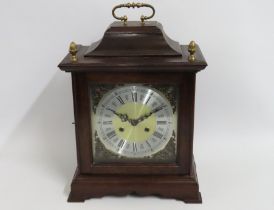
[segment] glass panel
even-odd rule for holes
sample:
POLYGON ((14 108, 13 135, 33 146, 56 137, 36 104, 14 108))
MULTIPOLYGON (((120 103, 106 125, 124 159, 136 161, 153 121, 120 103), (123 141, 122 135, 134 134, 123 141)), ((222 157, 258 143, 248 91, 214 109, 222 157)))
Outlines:
POLYGON ((165 85, 129 84, 121 85, 103 85, 105 84, 96 85, 92 84, 90 87, 91 111, 91 117, 93 156, 94 163, 111 163, 115 162, 120 163, 174 163, 176 159, 177 131, 177 112, 178 90, 177 86, 165 85))

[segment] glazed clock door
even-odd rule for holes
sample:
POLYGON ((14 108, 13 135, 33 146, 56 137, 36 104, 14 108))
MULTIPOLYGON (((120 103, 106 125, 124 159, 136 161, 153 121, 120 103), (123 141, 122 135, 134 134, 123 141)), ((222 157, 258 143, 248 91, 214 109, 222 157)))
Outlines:
POLYGON ((73 75, 73 88, 75 101, 76 131, 79 169, 82 174, 187 174, 191 171, 193 154, 192 151, 193 125, 194 116, 193 114, 195 74, 177 74, 169 75, 162 73, 156 76, 153 74, 141 75, 137 73, 126 74, 119 72, 114 74, 104 73, 97 73, 82 75, 73 75))

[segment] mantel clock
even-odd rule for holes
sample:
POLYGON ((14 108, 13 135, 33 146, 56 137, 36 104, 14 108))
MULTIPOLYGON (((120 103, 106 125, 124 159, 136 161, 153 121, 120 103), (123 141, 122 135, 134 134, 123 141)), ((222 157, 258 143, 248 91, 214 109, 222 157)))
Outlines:
POLYGON ((135 194, 143 196, 154 195, 181 200, 191 203, 200 203, 201 199, 193 156, 193 134, 194 114, 195 80, 196 73, 205 68, 207 64, 198 46, 193 41, 188 45, 182 45, 170 39, 164 32, 160 23, 146 20, 151 18, 155 12, 154 8, 149 4, 137 3, 129 3, 116 6, 113 10, 113 16, 119 20, 111 24, 100 41, 94 43, 89 46, 78 45, 72 42, 68 54, 59 65, 60 69, 71 73, 72 79, 78 166, 71 185, 71 190, 68 201, 73 202, 79 202, 90 198, 101 197, 107 195, 120 195, 135 194), (153 10, 151 16, 141 16, 141 21, 128 21, 126 16, 118 17, 115 12, 120 7, 148 7, 153 10))

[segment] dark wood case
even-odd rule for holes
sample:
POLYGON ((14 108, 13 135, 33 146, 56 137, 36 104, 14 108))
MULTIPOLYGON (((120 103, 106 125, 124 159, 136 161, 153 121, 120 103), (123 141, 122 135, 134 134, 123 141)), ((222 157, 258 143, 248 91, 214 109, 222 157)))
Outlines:
POLYGON ((71 187, 69 201, 83 201, 90 198, 108 195, 124 195, 128 194, 147 195, 156 195, 164 197, 180 199, 186 202, 201 202, 201 198, 193 158, 193 133, 194 117, 195 83, 196 73, 208 66, 198 46, 195 55, 196 59, 193 63, 188 61, 188 46, 179 44, 166 36, 160 24, 156 22, 147 22, 143 24, 139 22, 129 22, 125 25, 121 22, 114 22, 107 30, 101 40, 89 46, 78 45, 77 61, 71 61, 71 54, 67 55, 59 65, 60 69, 71 73, 72 77, 74 107, 78 166, 71 187), (177 159, 175 163, 167 164, 124 163, 94 164, 92 158, 92 154, 89 87, 90 83, 111 84, 136 83, 159 84, 171 84, 179 87, 177 151, 177 159))

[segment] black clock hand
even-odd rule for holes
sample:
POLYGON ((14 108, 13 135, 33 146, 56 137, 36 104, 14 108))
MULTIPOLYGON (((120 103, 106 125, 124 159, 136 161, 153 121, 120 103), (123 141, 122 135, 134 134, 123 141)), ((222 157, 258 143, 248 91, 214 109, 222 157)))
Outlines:
POLYGON ((137 125, 144 120, 148 118, 153 114, 163 109, 166 105, 162 105, 162 106, 156 108, 147 114, 146 114, 142 116, 137 119, 133 120, 129 120, 129 121, 131 124, 131 125, 135 126, 137 125))
POLYGON ((156 108, 150 112, 150 116, 151 115, 161 110, 165 107, 166 107, 166 105, 162 105, 162 106, 156 108))
POLYGON ((122 122, 125 122, 129 120, 128 115, 126 114, 117 113, 116 111, 109 108, 105 108, 108 110, 112 112, 121 119, 122 122))

